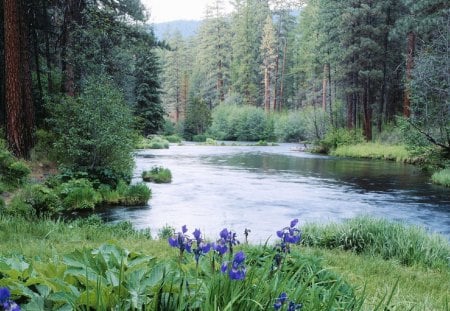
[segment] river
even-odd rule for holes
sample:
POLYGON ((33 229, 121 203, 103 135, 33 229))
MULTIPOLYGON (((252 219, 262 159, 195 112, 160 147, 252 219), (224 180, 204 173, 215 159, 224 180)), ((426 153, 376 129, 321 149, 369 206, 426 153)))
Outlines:
POLYGON ((148 184, 154 194, 147 207, 118 207, 102 211, 102 216, 110 221, 130 220, 137 229, 150 228, 153 235, 161 228, 168 224, 178 230, 186 224, 191 233, 197 227, 210 239, 215 239, 222 228, 236 231, 242 241, 244 228, 250 228, 249 242, 261 243, 270 237, 274 238, 276 230, 285 226, 294 218, 298 218, 300 226, 308 222, 321 223, 338 222, 361 215, 369 215, 423 226, 433 232, 438 232, 450 237, 450 190, 430 183, 430 176, 411 165, 386 161, 349 159, 309 154, 298 150, 299 145, 291 144, 264 147, 250 146, 201 146, 189 144, 181 146, 171 144, 170 149, 138 151, 135 156, 136 164, 134 182, 141 181, 140 175, 145 170, 149 170, 155 165, 169 168, 173 174, 172 184, 148 184))

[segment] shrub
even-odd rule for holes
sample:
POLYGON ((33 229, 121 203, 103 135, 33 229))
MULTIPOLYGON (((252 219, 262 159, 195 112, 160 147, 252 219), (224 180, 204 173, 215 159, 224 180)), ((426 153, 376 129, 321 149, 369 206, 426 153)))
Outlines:
POLYGON ((19 186, 24 184, 28 177, 31 171, 27 164, 24 162, 16 159, 6 148, 4 141, 0 139, 0 183, 4 183, 3 184, 4 189, 11 188, 13 189, 19 186))
POLYGON ((163 183, 170 183, 172 180, 172 175, 170 170, 166 168, 160 167, 151 167, 153 168, 149 171, 145 171, 142 173, 142 177, 144 181, 148 182, 163 183))
POLYGON ((133 153, 135 136, 133 127, 134 123, 130 107, 126 105, 121 93, 108 78, 102 77, 88 78, 82 92, 78 97, 66 97, 60 102, 47 104, 47 108, 51 114, 49 122, 52 126, 52 132, 56 133, 55 148, 59 161, 66 167, 74 171, 86 172, 94 178, 109 182, 111 177, 116 180, 123 178, 130 178, 134 166, 133 153))
POLYGON ((19 196, 15 196, 3 210, 4 214, 16 217, 21 217, 29 219, 31 219, 35 217, 35 211, 31 204, 30 204, 26 202, 19 196))
POLYGON ((434 173, 432 176, 432 181, 437 184, 444 185, 442 186, 450 187, 450 168, 447 168, 434 173))
POLYGON ((31 153, 33 155, 31 156, 34 161, 57 161, 57 150, 55 150, 54 145, 56 138, 55 134, 51 132, 47 131, 43 129, 38 129, 35 134, 36 136, 36 143, 31 153))
POLYGON ((0 198, 0 211, 4 209, 5 207, 5 202, 1 196, 0 198))
POLYGON ((120 195, 117 190, 112 189, 110 185, 101 184, 97 190, 100 195, 101 195, 102 199, 102 203, 105 203, 109 205, 118 205, 120 202, 120 195))
POLYGON ((165 139, 171 143, 181 143, 182 141, 181 137, 175 134, 172 135, 164 136, 165 139))
POLYGON ((292 111, 287 114, 279 115, 275 120, 274 129, 274 133, 277 139, 281 141, 292 142, 298 142, 306 139, 305 128, 304 121, 299 111, 292 111))
POLYGON ((101 195, 95 191, 92 182, 86 179, 73 179, 69 181, 64 183, 63 183, 56 188, 56 190, 62 200, 63 205, 65 210, 90 209, 94 209, 95 205, 101 201, 101 195))
POLYGON ((335 149, 340 146, 355 144, 364 142, 364 138, 360 130, 350 130, 343 128, 337 128, 339 129, 334 129, 326 133, 324 139, 320 143, 326 152, 335 149))
POLYGON ((33 208, 35 212, 33 212, 39 216, 47 214, 52 215, 62 210, 63 207, 60 199, 53 189, 51 189, 44 185, 40 184, 32 184, 34 185, 29 185, 23 189, 18 196, 22 200, 33 208))
POLYGON ((211 138, 207 138, 205 142, 206 145, 215 146, 219 145, 218 144, 217 141, 211 138))
POLYGON ((206 142, 207 138, 208 137, 204 134, 199 134, 197 135, 193 135, 192 137, 192 141, 197 142, 206 142))

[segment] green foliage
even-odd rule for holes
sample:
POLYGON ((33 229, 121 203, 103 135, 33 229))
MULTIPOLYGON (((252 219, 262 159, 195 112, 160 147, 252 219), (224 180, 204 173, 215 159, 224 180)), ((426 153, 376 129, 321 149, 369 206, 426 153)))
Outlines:
POLYGON ((184 126, 184 137, 190 141, 194 135, 204 134, 211 124, 211 112, 207 104, 203 99, 196 97, 191 98, 188 104, 184 126))
POLYGON ((209 131, 214 138, 221 140, 257 141, 263 139, 267 139, 273 136, 273 131, 269 131, 271 130, 270 122, 263 110, 252 106, 245 106, 227 105, 223 104, 216 107, 213 111, 212 117, 213 121, 209 131))
POLYGON ((95 205, 101 201, 101 196, 94 188, 92 183, 87 179, 73 179, 61 184, 56 188, 56 190, 61 199, 65 210, 90 209, 94 209, 95 205))
POLYGON ((180 143, 182 142, 182 138, 176 134, 171 134, 173 135, 168 135, 164 136, 164 140, 165 138, 168 142, 173 143, 180 143))
POLYGON ((435 172, 432 176, 432 181, 437 184, 444 185, 442 186, 450 187, 450 168, 448 168, 435 172))
POLYGON ((20 195, 16 195, 18 196, 13 197, 11 201, 5 207, 1 212, 1 214, 13 216, 18 217, 22 217, 27 219, 31 219, 35 218, 36 214, 36 212, 31 204, 27 203, 23 199, 20 195))
POLYGON ((54 147, 54 143, 56 139, 55 134, 49 131, 43 129, 39 129, 35 131, 36 139, 36 143, 32 151, 32 159, 35 161, 53 161, 57 160, 57 153, 54 147))
POLYGON ((165 226, 158 230, 158 238, 165 241, 169 238, 173 236, 175 233, 176 232, 174 227, 171 226, 166 224, 165 226))
POLYGON ((193 135, 192 137, 192 141, 195 142, 201 143, 205 143, 207 139, 207 136, 204 134, 200 134, 196 135, 193 135))
POLYGON ((394 259, 405 265, 421 265, 425 267, 444 268, 448 268, 448 259, 450 255, 450 245, 445 237, 438 235, 430 235, 422 228, 411 226, 406 226, 400 223, 396 223, 385 220, 365 217, 361 217, 346 221, 342 224, 318 225, 306 225, 303 229, 303 245, 330 248, 337 248, 380 257, 386 260, 394 259))
POLYGON ((144 181, 148 182, 163 183, 170 183, 172 180, 172 175, 170 170, 166 168, 161 167, 154 166, 156 167, 152 167, 150 171, 145 171, 142 173, 142 177, 144 181))
POLYGON ((33 185, 28 185, 22 189, 16 197, 21 200, 25 203, 29 205, 34 209, 33 214, 40 216, 49 215, 53 215, 63 210, 63 203, 54 190, 44 185, 40 184, 31 184, 33 185))
POLYGON ((321 142, 321 146, 323 147, 326 152, 330 152, 332 150, 336 149, 337 147, 349 145, 356 144, 364 142, 364 138, 360 130, 350 130, 343 128, 337 128, 339 129, 334 129, 326 133, 324 138, 321 142))
POLYGON ((288 113, 279 115, 275 120, 275 124, 274 133, 278 140, 286 142, 298 142, 306 139, 306 131, 304 121, 300 111, 293 111, 288 113))
POLYGON ((130 109, 125 105, 122 95, 111 83, 107 78, 101 77, 87 79, 86 87, 78 97, 65 97, 61 103, 53 103, 47 107, 52 114, 50 121, 53 127, 52 131, 56 134, 55 149, 62 164, 73 171, 87 172, 91 176, 105 183, 115 184, 120 179, 129 179, 134 165, 132 154, 134 137, 133 124, 133 119, 130 109))
POLYGON ((2 183, 4 188, 9 188, 13 189, 23 185, 26 181, 31 171, 27 164, 21 160, 17 160, 6 148, 5 143, 0 138, 0 183, 2 183))

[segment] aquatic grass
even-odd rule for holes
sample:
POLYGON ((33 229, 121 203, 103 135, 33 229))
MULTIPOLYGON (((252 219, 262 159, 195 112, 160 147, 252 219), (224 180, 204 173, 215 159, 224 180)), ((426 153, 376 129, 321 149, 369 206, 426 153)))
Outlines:
POLYGON ((149 139, 147 138, 141 138, 136 145, 136 149, 168 149, 169 147, 169 141, 159 136, 155 136, 149 139))
POLYGON ((377 142, 373 142, 367 143, 360 143, 353 145, 341 145, 336 148, 329 153, 334 156, 345 157, 363 158, 378 159, 390 160, 400 162, 405 162, 412 163, 416 161, 409 153, 404 145, 390 145, 384 144, 377 142))
POLYGON ((153 166, 150 171, 143 171, 141 176, 145 182, 166 183, 170 183, 172 180, 172 175, 170 170, 161 166, 153 166))
POLYGON ((434 173, 431 178, 434 183, 437 184, 442 185, 446 187, 450 187, 450 168, 445 168, 447 169, 444 169, 434 173))
POLYGON ((420 265, 424 267, 439 268, 448 268, 450 263, 450 244, 446 238, 438 234, 430 234, 420 227, 403 224, 382 219, 376 219, 368 217, 358 217, 342 223, 334 223, 326 225, 322 225, 308 224, 303 227, 303 245, 319 247, 323 247, 331 249, 336 248, 355 252, 361 254, 367 254, 373 256, 380 257, 386 260, 394 259, 407 266, 416 265, 420 265))

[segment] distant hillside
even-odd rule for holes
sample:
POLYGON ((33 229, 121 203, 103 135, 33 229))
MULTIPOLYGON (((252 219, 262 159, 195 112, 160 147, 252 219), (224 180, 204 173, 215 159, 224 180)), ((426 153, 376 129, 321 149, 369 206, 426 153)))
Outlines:
POLYGON ((161 23, 157 23, 153 24, 155 34, 157 38, 161 40, 164 39, 164 35, 167 33, 174 33, 177 29, 181 34, 185 38, 195 35, 200 25, 201 21, 191 20, 178 20, 176 21, 167 22, 161 23))

